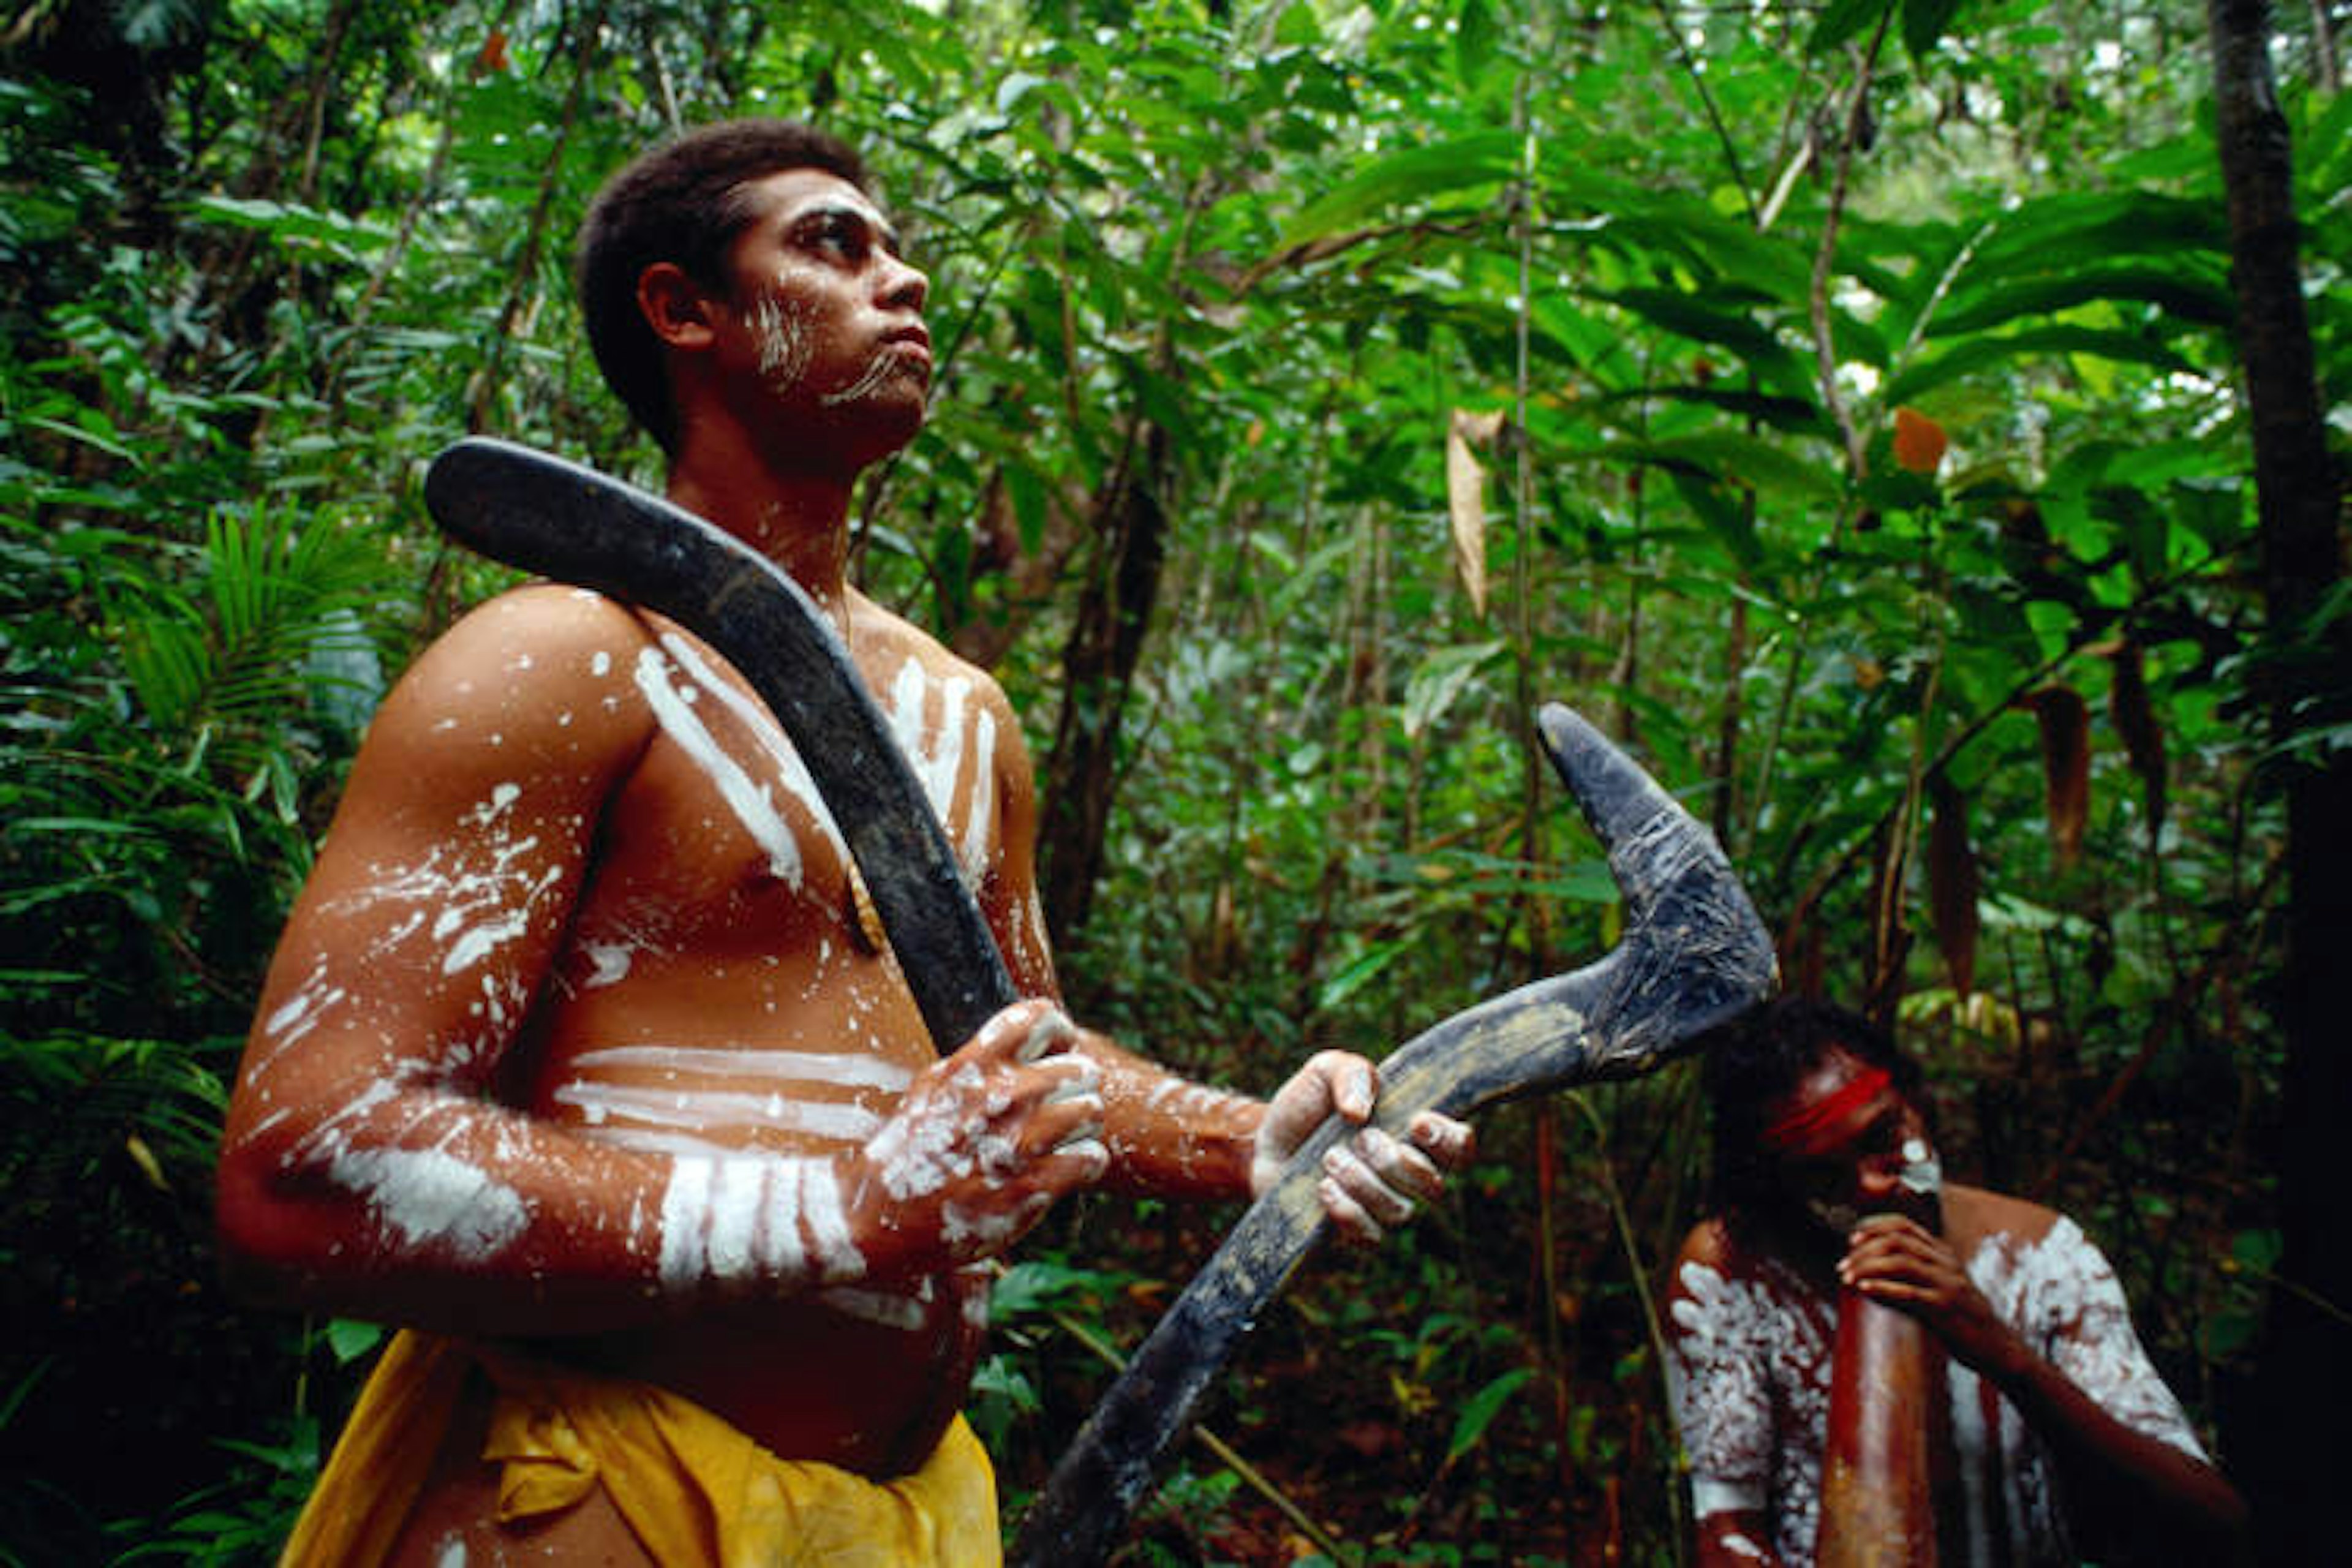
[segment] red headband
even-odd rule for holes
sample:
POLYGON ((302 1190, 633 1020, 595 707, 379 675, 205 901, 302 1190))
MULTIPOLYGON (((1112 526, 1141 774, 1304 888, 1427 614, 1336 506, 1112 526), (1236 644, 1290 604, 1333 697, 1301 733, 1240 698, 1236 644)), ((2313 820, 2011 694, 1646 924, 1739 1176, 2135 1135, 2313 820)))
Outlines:
POLYGON ((1885 1091, 1892 1081, 1886 1069, 1867 1065, 1835 1090, 1817 1100, 1795 1106, 1785 1115, 1760 1130, 1759 1143, 1767 1152, 1786 1152, 1808 1142, 1825 1128, 1843 1119, 1885 1091))

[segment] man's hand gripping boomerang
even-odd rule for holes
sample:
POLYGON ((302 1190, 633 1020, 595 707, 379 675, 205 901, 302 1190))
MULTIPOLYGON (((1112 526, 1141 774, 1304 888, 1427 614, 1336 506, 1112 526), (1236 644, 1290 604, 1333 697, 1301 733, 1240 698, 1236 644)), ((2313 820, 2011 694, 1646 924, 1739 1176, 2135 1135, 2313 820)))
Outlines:
MULTIPOLYGON (((935 1044, 950 1049, 1018 997, 921 789, 831 626, 789 577, 712 526, 662 500, 576 465, 506 443, 474 438, 445 451, 426 477, 426 501, 446 531, 492 558, 654 609, 688 627, 730 659, 778 716, 849 845, 935 1044)), ((1626 935, 1602 960, 1466 1009, 1425 1031, 1383 1061, 1375 1124, 1399 1134, 1424 1109, 1463 1118, 1506 1100, 1644 1071, 1769 993, 1775 976, 1770 940, 1712 836, 1605 739, 1566 708, 1547 704, 1538 721, 1550 759, 1604 846, 1626 906, 1626 935)), ((1187 1429, 1195 1403, 1326 1226, 1316 1190, 1323 1153, 1349 1130, 1335 1116, 1301 1148, 1154 1330, 1090 1417, 1027 1516, 1013 1555, 1016 1564, 1088 1564, 1108 1556, 1162 1453, 1187 1429)))

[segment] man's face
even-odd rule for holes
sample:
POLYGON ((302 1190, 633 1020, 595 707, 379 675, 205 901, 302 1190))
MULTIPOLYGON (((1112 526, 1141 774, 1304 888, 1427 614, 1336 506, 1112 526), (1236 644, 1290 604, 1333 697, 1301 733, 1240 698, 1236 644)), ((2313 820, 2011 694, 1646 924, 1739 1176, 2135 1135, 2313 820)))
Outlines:
POLYGON ((863 464, 906 443, 921 424, 932 368, 929 338, 921 317, 929 279, 900 258, 896 232, 872 201, 850 183, 824 171, 798 168, 751 181, 744 191, 756 216, 731 243, 726 258, 731 359, 775 410, 789 416, 781 427, 803 440, 813 437, 863 464))
POLYGON ((1832 1048, 1790 1093, 1765 1108, 1766 1144, 1782 1187, 1820 1224, 1843 1236, 1866 1214, 1894 1209, 1916 1211, 1941 1178, 1923 1120, 1882 1070, 1844 1049, 1832 1048))

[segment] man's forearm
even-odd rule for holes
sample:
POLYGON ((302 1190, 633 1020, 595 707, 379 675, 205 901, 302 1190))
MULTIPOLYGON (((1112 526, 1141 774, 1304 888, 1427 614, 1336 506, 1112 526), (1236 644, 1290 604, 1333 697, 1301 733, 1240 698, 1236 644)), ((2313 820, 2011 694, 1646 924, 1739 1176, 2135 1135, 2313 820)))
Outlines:
POLYGON ((2059 1468, 2078 1532, 2093 1551, 2128 1549, 2142 1560, 2165 1562, 2228 1561, 2233 1556, 2246 1522, 2245 1505, 2233 1487, 2211 1465, 2115 1417, 2053 1363, 2027 1352, 1990 1377, 2048 1447, 2059 1468))
POLYGON ((1104 1142, 1112 1157, 1105 1184, 1132 1194, 1203 1200, 1240 1200, 1250 1196, 1250 1168, 1256 1133, 1266 1110, 1264 1103, 1249 1097, 1184 1079, 1117 1046, 1101 1034, 1083 1031, 1079 1048, 1101 1067, 1105 1116, 1104 1142))

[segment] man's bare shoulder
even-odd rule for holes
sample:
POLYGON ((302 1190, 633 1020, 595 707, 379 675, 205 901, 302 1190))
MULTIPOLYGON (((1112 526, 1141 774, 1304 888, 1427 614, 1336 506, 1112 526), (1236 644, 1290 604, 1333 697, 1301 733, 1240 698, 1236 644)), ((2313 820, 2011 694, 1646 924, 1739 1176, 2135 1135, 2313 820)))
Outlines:
POLYGON ((1721 1274, 1736 1271, 1740 1262, 1740 1252, 1726 1222, 1718 1216, 1702 1220, 1686 1234, 1675 1262, 1675 1274, 1678 1279, 1684 1267, 1696 1264, 1721 1274))
POLYGON ((913 660, 933 682, 958 681, 965 682, 984 705, 1010 713, 1010 704, 992 673, 962 658, 922 628, 859 595, 854 599, 853 627, 859 648, 879 656, 884 663, 896 666, 913 660))
POLYGON ((645 623, 626 606, 598 593, 558 584, 532 584, 499 595, 469 611, 429 646, 404 676, 380 721, 419 725, 454 738, 478 722, 503 725, 486 735, 492 744, 507 744, 512 725, 580 731, 581 742, 614 723, 634 730, 644 721, 633 682, 635 658, 652 641, 645 623))
POLYGON ((2042 1241, 2062 1216, 2054 1209, 2023 1199, 1959 1184, 1947 1184, 1942 1197, 1946 1233, 1954 1242, 1967 1247, 1997 1237, 2022 1246, 2042 1241))

